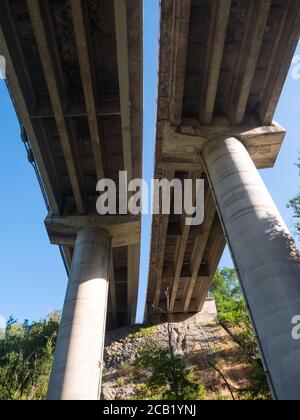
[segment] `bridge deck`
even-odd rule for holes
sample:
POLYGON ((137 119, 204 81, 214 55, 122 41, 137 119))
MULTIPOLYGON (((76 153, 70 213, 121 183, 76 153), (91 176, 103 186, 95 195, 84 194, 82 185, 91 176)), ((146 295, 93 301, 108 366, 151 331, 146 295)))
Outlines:
POLYGON ((185 226, 183 219, 176 216, 154 216, 153 220, 151 253, 146 312, 148 318, 166 308, 165 290, 170 289, 170 310, 175 313, 193 313, 201 310, 225 246, 226 242, 201 157, 202 146, 209 140, 223 135, 237 137, 244 143, 258 168, 268 168, 273 166, 280 149, 285 133, 281 127, 272 122, 275 111, 300 34, 300 2, 277 0, 262 1, 250 0, 239 1, 235 0, 161 0, 161 26, 159 82, 155 178, 202 176, 206 183, 206 207, 204 223, 198 231, 185 226))
MULTIPOLYGON (((21 123, 24 128, 23 138, 33 152, 47 197, 50 214, 46 223, 51 241, 62 246, 65 258, 70 267, 74 242, 68 229, 61 227, 56 218, 60 216, 72 221, 71 232, 86 218, 95 218, 97 193, 96 188, 97 181, 104 177, 117 180, 119 171, 127 169, 129 178, 141 176, 142 128, 142 2, 138 0, 91 0, 87 1, 73 0, 27 0, 3 0, 1 4, 0 23, 0 53, 7 58, 7 80, 21 123)), ((112 231, 118 238, 119 228, 123 239, 113 248, 108 326, 119 326, 135 319, 138 282, 140 243, 140 219, 134 221, 135 241, 131 236, 130 219, 106 219, 99 221, 98 217, 96 223, 113 225, 112 231)))

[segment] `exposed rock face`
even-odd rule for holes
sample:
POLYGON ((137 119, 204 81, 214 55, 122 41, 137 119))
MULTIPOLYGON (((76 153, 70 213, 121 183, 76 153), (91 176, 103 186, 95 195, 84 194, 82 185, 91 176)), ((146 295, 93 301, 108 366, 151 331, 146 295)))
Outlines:
MULTIPOLYGON (((130 326, 119 329, 108 333, 106 339, 105 356, 104 354, 105 366, 103 378, 103 397, 105 400, 124 399, 130 399, 135 397, 137 383, 143 383, 143 378, 131 378, 131 366, 136 358, 138 351, 150 341, 155 342, 156 346, 164 348, 168 346, 168 326, 166 322, 162 324, 148 328, 142 325, 130 326)), ((176 353, 184 356, 185 360, 188 366, 189 355, 198 345, 205 352, 209 351, 210 347, 216 339, 216 333, 219 328, 214 319, 209 320, 209 316, 206 314, 205 319, 199 314, 184 321, 171 323, 173 347, 176 353)))
MULTIPOLYGON (((255 385, 253 374, 253 366, 248 362, 244 351, 218 323, 216 307, 213 299, 208 299, 201 314, 196 315, 186 319, 180 316, 172 320, 172 342, 175 353, 183 356, 186 367, 193 369, 194 375, 199 382, 205 386, 207 399, 233 399, 233 393, 235 399, 269 399, 268 393, 251 395, 246 391, 255 385)), ((103 400, 124 400, 137 399, 138 391, 141 385, 145 384, 149 372, 135 369, 133 364, 140 349, 150 343, 155 343, 155 348, 166 348, 168 344, 168 325, 165 321, 155 326, 148 327, 144 325, 128 326, 108 333, 106 339, 105 355, 104 356, 105 366, 103 374, 103 400)))

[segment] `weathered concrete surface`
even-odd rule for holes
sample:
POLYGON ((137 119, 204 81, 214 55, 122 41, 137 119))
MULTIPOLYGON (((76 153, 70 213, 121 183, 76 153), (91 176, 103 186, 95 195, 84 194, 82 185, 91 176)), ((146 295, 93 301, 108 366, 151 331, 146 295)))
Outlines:
MULTIPOLYGON (((48 211, 51 217, 64 218, 69 226, 57 236, 52 236, 52 226, 49 233, 51 241, 61 247, 63 258, 68 272, 72 261, 74 244, 72 231, 79 229, 77 215, 82 222, 97 223, 96 202, 99 196, 96 190, 97 182, 104 177, 118 182, 119 171, 127 170, 129 179, 142 177, 142 134, 143 90, 143 0, 71 0, 54 1, 20 0, 2 0, 1 4, 0 23, 0 55, 5 56, 7 82, 20 121, 22 136, 31 157, 35 159, 48 211)), ((135 226, 113 225, 113 256, 111 264, 110 289, 111 298, 108 303, 107 325, 108 329, 119 327, 128 323, 128 314, 134 314, 136 309, 138 286, 137 278, 130 278, 130 273, 136 273, 138 265, 132 266, 139 257, 128 260, 134 246, 136 255, 139 251, 136 244, 140 242, 140 222, 137 218, 135 226), (127 293, 132 296, 128 309, 127 293), (127 240, 128 236, 134 237, 134 244, 127 240)))
MULTIPOLYGON (((201 311, 193 314, 189 313, 170 313, 169 318, 170 322, 175 323, 186 322, 206 325, 210 323, 218 322, 218 316, 216 304, 214 298, 210 297, 207 297, 202 307, 201 311)), ((158 324, 166 322, 167 318, 166 313, 159 313, 152 316, 151 320, 154 324, 158 324)))
POLYGON ((292 337, 292 318, 300 313, 300 254, 290 234, 245 147, 236 138, 230 138, 223 140, 215 140, 208 144, 204 150, 204 158, 205 162, 225 228, 258 337, 275 397, 279 399, 300 399, 300 341, 295 341, 292 337))
POLYGON ((225 246, 225 241, 213 201, 210 196, 206 175, 201 163, 202 150, 206 143, 221 137, 236 137, 245 145, 258 169, 274 167, 285 133, 284 129, 273 121, 276 109, 300 35, 300 0, 289 1, 277 0, 259 1, 161 0, 159 72, 157 120, 154 178, 204 178, 207 192, 206 213, 202 234, 199 230, 197 235, 191 230, 187 239, 186 229, 182 229, 182 220, 173 215, 167 216, 153 215, 150 267, 145 319, 149 319, 164 307, 166 289, 171 291, 171 310, 175 313, 193 313, 201 310, 225 246))
POLYGON ((99 395, 99 389, 106 320, 108 288, 108 274, 111 249, 111 239, 106 232, 97 228, 87 228, 78 232, 68 287, 66 295, 56 350, 48 392, 48 400, 97 400, 99 395))

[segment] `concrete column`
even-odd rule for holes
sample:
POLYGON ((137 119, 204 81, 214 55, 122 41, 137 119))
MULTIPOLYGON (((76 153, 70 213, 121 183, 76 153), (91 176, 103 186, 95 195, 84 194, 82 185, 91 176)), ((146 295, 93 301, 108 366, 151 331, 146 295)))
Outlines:
POLYGON ((300 254, 288 230, 245 147, 235 138, 211 140, 204 149, 203 156, 225 228, 242 286, 256 331, 275 398, 280 399, 300 399, 300 340, 292 339, 292 318, 296 315, 300 315, 300 254))
POLYGON ((80 231, 77 236, 68 286, 63 311, 61 323, 47 396, 47 400, 97 400, 99 396, 100 373, 103 355, 108 293, 108 276, 111 247, 111 239, 106 231, 94 227, 90 227, 80 231))

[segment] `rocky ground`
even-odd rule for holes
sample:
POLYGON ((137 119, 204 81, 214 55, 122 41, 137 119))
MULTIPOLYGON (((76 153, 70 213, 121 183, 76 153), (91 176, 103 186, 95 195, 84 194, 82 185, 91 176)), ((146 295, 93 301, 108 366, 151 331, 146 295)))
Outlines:
MULTIPOLYGON (((234 396, 237 396, 237 390, 249 386, 250 368, 246 363, 241 362, 241 349, 217 322, 205 323, 196 316, 185 321, 172 324, 173 334, 173 346, 177 354, 183 355, 187 367, 192 368, 196 376, 206 386, 208 399, 233 399, 226 382, 227 381, 234 396), (211 366, 212 361, 217 369, 211 366)), ((137 375, 132 366, 141 347, 153 340, 158 347, 168 347, 168 335, 167 324, 161 324, 154 327, 148 327, 141 325, 127 327, 110 332, 106 337, 105 358, 105 366, 103 378, 103 399, 108 400, 126 400, 135 398, 138 385, 144 382, 145 377, 137 375)))

